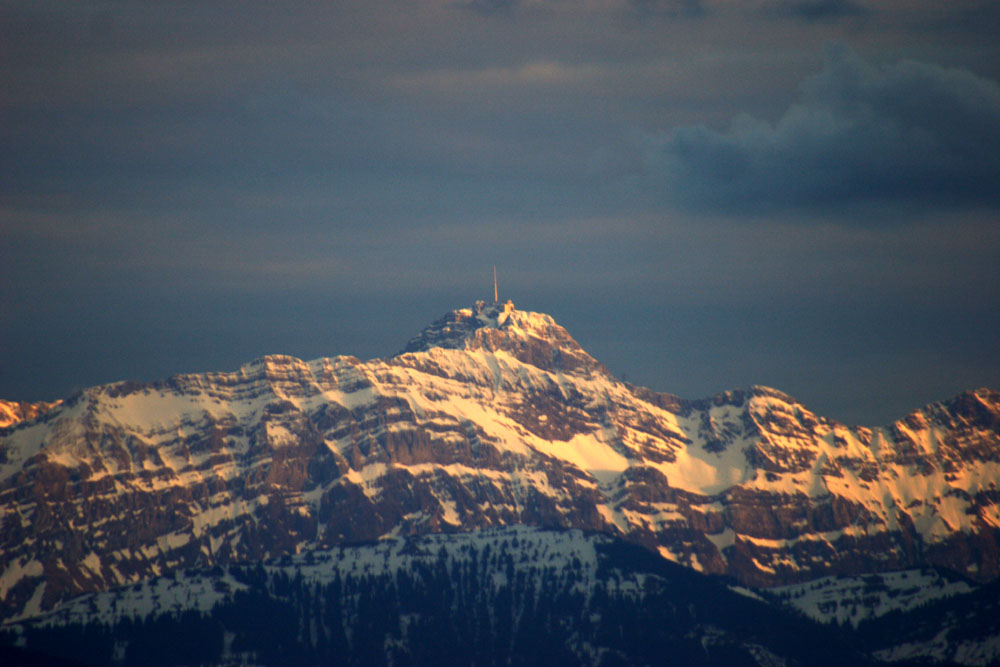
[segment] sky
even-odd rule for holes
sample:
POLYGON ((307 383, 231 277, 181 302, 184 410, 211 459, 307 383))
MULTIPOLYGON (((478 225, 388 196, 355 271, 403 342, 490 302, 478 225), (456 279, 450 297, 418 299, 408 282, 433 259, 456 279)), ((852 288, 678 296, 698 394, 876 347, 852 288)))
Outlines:
POLYGON ((851 424, 881 425, 968 389, 1000 383, 1000 2, 911 0, 392 0, 281 2, 0 1, 0 399, 53 401, 83 387, 125 379, 153 380, 184 372, 229 371, 262 355, 387 357, 443 313, 492 296, 492 266, 497 265, 501 295, 522 309, 549 313, 619 378, 691 399, 760 383, 783 390, 819 414, 851 424))

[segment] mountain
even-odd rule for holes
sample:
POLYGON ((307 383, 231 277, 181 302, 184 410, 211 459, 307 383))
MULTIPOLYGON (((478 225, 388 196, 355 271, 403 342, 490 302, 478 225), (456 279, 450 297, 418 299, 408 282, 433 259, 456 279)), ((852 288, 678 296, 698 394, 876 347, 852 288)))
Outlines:
POLYGON ((886 427, 851 427, 814 414, 789 396, 765 386, 727 392, 708 399, 687 400, 617 381, 548 315, 517 310, 510 304, 481 303, 449 313, 411 340, 397 356, 364 362, 348 356, 305 361, 277 354, 256 360, 234 372, 180 375, 154 383, 121 382, 87 389, 0 432, 0 614, 7 620, 36 616, 77 595, 141 582, 188 568, 221 566, 401 536, 466 532, 514 525, 583 530, 621 538, 698 572, 727 575, 749 586, 774 587, 836 575, 856 575, 935 566, 961 574, 974 584, 996 581, 1000 559, 1000 392, 983 388, 925 407, 886 427))
POLYGON ((512 525, 475 532, 390 538, 373 544, 334 547, 263 562, 176 572, 135 585, 78 597, 58 610, 5 630, 9 643, 19 640, 23 651, 99 665, 253 664, 344 665, 457 664, 661 665, 666 657, 684 665, 874 665, 843 633, 782 612, 757 597, 668 562, 641 548, 609 537, 574 530, 550 531, 512 525))

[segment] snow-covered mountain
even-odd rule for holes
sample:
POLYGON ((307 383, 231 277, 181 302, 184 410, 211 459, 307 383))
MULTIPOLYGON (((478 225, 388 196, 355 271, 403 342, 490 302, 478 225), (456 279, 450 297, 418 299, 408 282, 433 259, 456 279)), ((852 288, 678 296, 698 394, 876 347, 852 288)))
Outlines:
POLYGON ((779 391, 759 386, 693 402, 617 381, 548 315, 517 310, 510 304, 477 304, 437 320, 394 357, 365 362, 346 356, 308 361, 274 355, 251 362, 235 372, 182 375, 149 384, 125 382, 90 388, 0 432, 0 602, 6 619, 36 615, 75 595, 141 581, 187 568, 254 560, 397 536, 470 531, 511 524, 581 529, 620 537, 697 571, 730 575, 751 586, 787 585, 836 574, 860 574, 938 565, 984 583, 1000 576, 1000 392, 983 388, 928 406, 885 428, 850 427, 819 416, 779 391))

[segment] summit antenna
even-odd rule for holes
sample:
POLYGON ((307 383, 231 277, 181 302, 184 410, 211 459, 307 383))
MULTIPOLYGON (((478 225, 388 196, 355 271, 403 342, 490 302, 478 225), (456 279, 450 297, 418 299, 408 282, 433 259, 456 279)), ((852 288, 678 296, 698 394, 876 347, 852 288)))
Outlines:
POLYGON ((494 286, 494 302, 498 304, 498 295, 497 276, 496 267, 494 264, 493 268, 494 286))

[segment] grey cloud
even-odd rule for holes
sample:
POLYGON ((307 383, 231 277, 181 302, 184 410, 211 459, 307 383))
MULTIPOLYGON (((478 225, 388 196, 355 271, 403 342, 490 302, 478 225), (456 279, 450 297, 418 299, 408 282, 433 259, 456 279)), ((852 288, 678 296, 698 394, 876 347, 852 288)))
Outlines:
POLYGON ((646 137, 643 143, 652 186, 664 189, 672 200, 692 207, 737 211, 758 211, 784 207, 825 209, 868 203, 913 202, 951 207, 1000 204, 1000 190, 996 186, 1000 166, 1000 86, 995 82, 962 70, 909 61, 883 66, 872 65, 844 46, 829 46, 823 70, 802 83, 799 102, 787 109, 774 125, 748 116, 737 117, 726 132, 700 126, 680 126, 663 135, 646 137))
POLYGON ((871 13, 868 8, 851 0, 784 0, 773 7, 769 7, 766 13, 772 15, 786 17, 806 21, 815 21, 834 20, 849 17, 861 16, 871 13))
POLYGON ((500 15, 510 15, 519 4, 519 0, 469 0, 465 2, 456 3, 458 7, 472 11, 483 16, 500 15))
POLYGON ((658 15, 674 18, 689 18, 702 17, 708 15, 708 10, 702 0, 630 0, 631 6, 643 16, 658 15))

